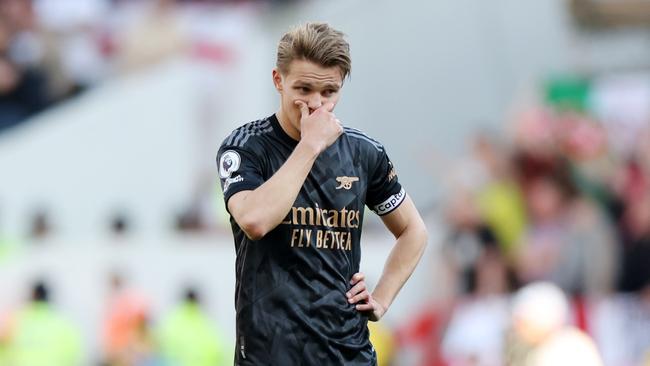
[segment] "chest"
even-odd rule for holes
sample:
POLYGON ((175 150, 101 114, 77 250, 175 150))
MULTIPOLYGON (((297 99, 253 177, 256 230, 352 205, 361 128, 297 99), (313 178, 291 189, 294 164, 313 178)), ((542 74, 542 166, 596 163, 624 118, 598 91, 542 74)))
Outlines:
MULTIPOLYGON (((296 200, 297 205, 312 205, 317 204, 331 209, 352 208, 358 209, 364 205, 368 184, 368 172, 367 163, 353 146, 343 143, 339 143, 331 146, 319 155, 305 181, 296 200)), ((279 170, 293 150, 285 148, 281 153, 282 158, 271 161, 267 179, 279 170)))

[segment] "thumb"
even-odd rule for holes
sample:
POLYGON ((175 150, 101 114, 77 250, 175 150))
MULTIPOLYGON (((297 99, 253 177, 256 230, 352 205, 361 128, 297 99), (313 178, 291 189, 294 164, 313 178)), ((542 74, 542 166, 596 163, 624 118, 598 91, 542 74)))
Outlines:
POLYGON ((301 118, 303 118, 309 116, 309 109, 306 103, 302 102, 304 101, 295 101, 295 103, 299 108, 301 112, 301 118))

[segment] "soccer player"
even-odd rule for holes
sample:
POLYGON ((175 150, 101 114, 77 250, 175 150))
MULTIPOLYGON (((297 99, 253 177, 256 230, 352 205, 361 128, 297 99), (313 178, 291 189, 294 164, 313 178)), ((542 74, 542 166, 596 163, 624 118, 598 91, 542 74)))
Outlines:
POLYGON ((376 321, 383 316, 420 259, 427 241, 425 225, 411 200, 402 187, 382 144, 358 130, 343 126, 333 113, 344 81, 351 69, 349 46, 342 33, 323 23, 307 23, 287 32, 279 42, 276 68, 272 71, 273 82, 280 96, 280 106, 275 114, 241 126, 225 139, 218 152, 217 161, 225 202, 230 215, 236 250, 236 365, 376 365, 376 354, 369 340, 367 320, 376 321), (372 293, 366 288, 364 275, 359 272, 361 251, 360 240, 365 204, 378 214, 397 240, 386 262, 383 273, 372 293))

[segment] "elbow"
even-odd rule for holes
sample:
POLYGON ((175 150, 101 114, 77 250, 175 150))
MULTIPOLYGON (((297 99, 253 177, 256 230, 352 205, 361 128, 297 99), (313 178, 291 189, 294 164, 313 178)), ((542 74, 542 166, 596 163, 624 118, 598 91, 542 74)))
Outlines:
POLYGON ((261 220, 257 219, 251 215, 247 215, 241 219, 238 223, 240 227, 244 232, 248 238, 254 241, 260 240, 270 231, 266 228, 261 220))
POLYGON ((252 222, 254 223, 248 223, 241 225, 240 226, 248 238, 254 241, 256 241, 262 239, 267 233, 267 232, 260 224, 256 223, 252 222))
POLYGON ((246 229, 242 228, 244 232, 249 239, 253 241, 257 241, 263 238, 266 234, 267 233, 263 231, 256 228, 250 228, 246 229))

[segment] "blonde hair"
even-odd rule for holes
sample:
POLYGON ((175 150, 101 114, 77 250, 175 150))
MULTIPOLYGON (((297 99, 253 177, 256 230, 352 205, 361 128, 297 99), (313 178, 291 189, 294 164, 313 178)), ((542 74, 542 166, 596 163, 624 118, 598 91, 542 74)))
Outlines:
POLYGON ((343 80, 351 73, 351 60, 349 46, 348 42, 344 38, 344 33, 334 29, 326 23, 310 22, 298 26, 290 30, 282 36, 278 45, 276 67, 284 74, 288 73, 290 64, 294 60, 306 60, 320 65, 324 67, 338 67, 341 73, 343 80))

